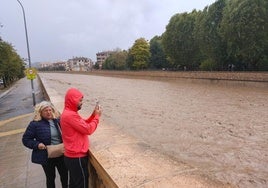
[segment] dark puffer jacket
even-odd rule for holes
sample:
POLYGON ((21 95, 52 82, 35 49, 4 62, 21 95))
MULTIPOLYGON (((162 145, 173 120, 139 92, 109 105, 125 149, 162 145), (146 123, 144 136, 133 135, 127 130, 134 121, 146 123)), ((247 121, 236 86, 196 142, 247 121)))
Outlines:
MULTIPOLYGON (((32 153, 32 161, 33 163, 42 164, 46 164, 48 159, 48 157, 47 150, 39 150, 38 147, 39 143, 43 143, 45 145, 51 145, 51 135, 50 126, 48 121, 44 119, 43 119, 39 121, 31 121, 22 137, 22 141, 25 146, 33 150, 32 153)), ((59 129, 58 125, 59 121, 58 119, 53 119, 55 126, 56 124, 57 129, 59 129)), ((60 130, 59 133, 60 135, 60 130)))

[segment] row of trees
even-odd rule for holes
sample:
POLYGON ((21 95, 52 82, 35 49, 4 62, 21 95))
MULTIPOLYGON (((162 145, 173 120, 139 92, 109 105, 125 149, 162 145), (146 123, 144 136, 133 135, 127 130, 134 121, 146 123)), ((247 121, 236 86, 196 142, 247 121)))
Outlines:
POLYGON ((4 84, 4 87, 6 87, 10 85, 15 81, 23 77, 24 77, 24 75, 25 65, 23 61, 20 57, 15 50, 12 45, 4 41, 0 38, 0 79, 2 79, 4 84))
POLYGON ((127 51, 120 51, 113 54, 107 59, 103 66, 104 69, 130 69, 134 70, 149 69, 161 69, 166 68, 174 70, 186 69, 189 70, 227 70, 231 67, 237 70, 253 70, 268 71, 268 0, 219 0, 207 7, 202 11, 198 11, 194 10, 190 13, 181 13, 173 16, 166 27, 166 31, 160 36, 155 36, 148 42, 143 38, 137 39, 131 48, 127 51))
MULTIPOLYGON (((235 70, 250 70, 268 71, 268 0, 217 0, 216 2, 200 11, 193 10, 191 13, 180 13, 173 16, 166 27, 166 31, 160 36, 155 36, 149 41, 143 38, 137 39, 131 48, 127 50, 114 52, 105 62, 102 66, 103 69, 116 70, 133 70, 156 69, 183 70, 217 70, 221 71, 230 69, 235 70)), ((3 79, 5 87, 9 85, 14 81, 24 76, 23 72, 25 68, 24 62, 15 51, 11 44, 2 41, 0 37, 0 79, 3 79)))

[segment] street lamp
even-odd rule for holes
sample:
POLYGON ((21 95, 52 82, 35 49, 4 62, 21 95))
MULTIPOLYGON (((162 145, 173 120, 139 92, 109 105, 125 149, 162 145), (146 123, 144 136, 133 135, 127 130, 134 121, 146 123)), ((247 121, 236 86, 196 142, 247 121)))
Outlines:
MULTIPOLYGON (((22 4, 19 0, 16 1, 20 4, 20 5, 22 9, 23 13, 24 23, 26 38, 27 48, 28 55, 29 65, 30 70, 31 68, 31 63, 30 52, 29 47, 28 36, 27 31, 26 20, 24 8, 22 4)), ((36 103, 35 98, 35 94, 33 82, 33 79, 30 79, 31 81, 32 97, 33 99, 33 105, 34 107, 36 103)))

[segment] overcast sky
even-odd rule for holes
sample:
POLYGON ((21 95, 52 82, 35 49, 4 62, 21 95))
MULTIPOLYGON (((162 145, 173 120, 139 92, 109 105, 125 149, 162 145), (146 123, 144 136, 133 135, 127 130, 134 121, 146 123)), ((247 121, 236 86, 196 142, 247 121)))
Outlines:
MULTIPOLYGON (((135 40, 142 37, 148 40, 157 35, 159 36, 165 32, 165 28, 172 16, 178 13, 190 12, 194 9, 201 10, 206 6, 215 2, 215 0, 93 0, 20 0, 24 7, 26 18, 31 58, 31 62, 52 62, 68 60, 73 57, 87 57, 96 62, 96 53, 101 51, 112 50, 118 48, 127 50, 134 44, 135 40)), ((3 40, 12 44, 22 58, 27 58, 27 49, 22 10, 17 0, 0 0, 0 36, 3 40)))

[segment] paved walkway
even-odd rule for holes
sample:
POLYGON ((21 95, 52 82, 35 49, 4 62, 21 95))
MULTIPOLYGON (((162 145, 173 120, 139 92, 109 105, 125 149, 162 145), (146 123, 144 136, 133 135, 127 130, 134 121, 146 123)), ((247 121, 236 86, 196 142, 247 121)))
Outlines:
MULTIPOLYGON (((45 175, 41 166, 37 164, 33 164, 31 161, 31 150, 23 146, 21 140, 23 133, 29 122, 32 118, 32 114, 27 114, 19 116, 3 121, 0 121, 0 188, 46 188, 45 175)), ((57 187, 61 187, 60 181, 57 175, 56 181, 57 187)))
MULTIPOLYGON (((31 150, 23 146, 21 139, 26 127, 33 117, 32 113, 27 114, 0 121, 0 188, 46 188, 45 175, 41 166, 42 165, 35 164, 31 162, 31 150)), ((0 90, 0 97, 4 96, 9 90, 9 89, 5 90, 0 90)), ((57 175, 56 182, 56 186, 59 188, 61 187, 60 181, 57 175)))

